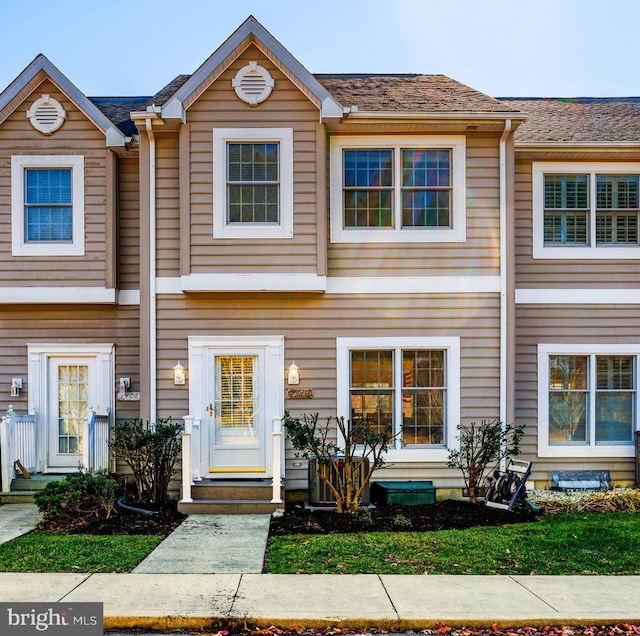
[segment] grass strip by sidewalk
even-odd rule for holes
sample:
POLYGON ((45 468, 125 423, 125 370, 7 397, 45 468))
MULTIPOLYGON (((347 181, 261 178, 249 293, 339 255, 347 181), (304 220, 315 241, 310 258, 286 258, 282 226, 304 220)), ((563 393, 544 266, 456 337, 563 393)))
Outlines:
POLYGON ((72 572, 97 573, 128 572, 143 559, 163 540, 163 536, 125 535, 98 536, 94 535, 66 535, 40 531, 36 531, 0 545, 0 572, 72 572))
POLYGON ((537 522, 504 526, 430 532, 340 534, 328 535, 295 535, 271 538, 268 546, 265 573, 351 574, 362 573, 393 574, 462 574, 489 575, 493 574, 584 575, 640 575, 640 514, 627 512, 605 513, 580 513, 546 515, 537 522))

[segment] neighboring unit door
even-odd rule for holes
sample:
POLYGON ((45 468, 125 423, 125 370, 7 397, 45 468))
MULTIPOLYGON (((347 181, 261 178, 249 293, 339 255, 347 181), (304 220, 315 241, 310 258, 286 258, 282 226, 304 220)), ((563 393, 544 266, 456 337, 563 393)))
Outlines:
POLYGON ((89 407, 95 404, 93 387, 96 357, 50 357, 48 372, 48 415, 47 419, 48 433, 48 451, 47 466, 55 471, 75 471, 83 462, 84 447, 87 442, 85 438, 86 422, 89 412, 89 407))
POLYGON ((265 427, 265 369, 264 350, 209 350, 207 381, 205 393, 206 407, 209 423, 209 472, 219 476, 248 477, 266 476, 265 427))

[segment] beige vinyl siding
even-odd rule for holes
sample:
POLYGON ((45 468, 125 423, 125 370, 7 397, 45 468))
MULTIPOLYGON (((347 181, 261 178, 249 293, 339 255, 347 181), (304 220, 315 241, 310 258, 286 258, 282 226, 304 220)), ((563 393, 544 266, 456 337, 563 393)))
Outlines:
POLYGON ((524 458, 533 461, 532 480, 544 482, 549 482, 551 470, 609 469, 614 480, 630 481, 634 480, 634 460, 630 458, 541 458, 537 456, 538 441, 537 402, 538 398, 537 359, 537 345, 545 343, 572 344, 640 344, 640 307, 631 305, 601 305, 597 306, 581 305, 562 306, 554 305, 518 305, 516 312, 518 328, 516 334, 516 423, 525 424, 525 436, 522 448, 524 458))
POLYGON ((178 134, 171 135, 156 135, 156 191, 157 195, 156 208, 157 260, 157 276, 162 277, 180 276, 180 216, 179 151, 178 134))
POLYGON ((388 244, 381 243, 369 244, 350 243, 328 244, 328 266, 329 276, 489 276, 499 276, 499 136, 467 135, 466 144, 467 165, 466 178, 466 241, 461 243, 447 242, 388 244))
MULTIPOLYGON (((515 168, 515 208, 516 220, 515 229, 516 251, 516 288, 622 288, 626 289, 639 287, 640 281, 638 275, 640 264, 639 259, 605 259, 591 260, 582 258, 574 260, 568 259, 533 259, 532 163, 535 159, 517 157, 515 168)), ((576 157, 550 156, 546 154, 540 161, 576 161, 576 157)), ((592 161, 606 161, 608 157, 601 155, 580 156, 581 159, 592 161)), ((638 156, 626 157, 626 161, 638 161, 638 156)))
MULTIPOLYGON (((0 386, 10 387, 11 377, 22 377, 24 388, 19 397, 9 397, 8 392, 0 405, 0 413, 12 402, 16 411, 26 411, 28 402, 27 343, 47 342, 60 344, 71 343, 115 343, 115 375, 116 383, 120 377, 131 377, 131 391, 140 391, 139 346, 139 319, 137 307, 84 307, 80 310, 77 306, 61 305, 53 307, 44 305, 26 305, 0 306, 0 359, 11 360, 11 364, 0 367, 0 386)), ((139 412, 139 403, 129 401, 115 402, 117 419, 136 417, 139 412)), ((112 390, 117 392, 117 385, 112 390)))
POLYGON ((119 257, 118 268, 118 288, 126 290, 140 288, 140 207, 139 184, 139 164, 137 159, 118 159, 118 253, 119 257))
MULTIPOLYGON (((307 294, 214 294, 207 296, 159 296, 158 304, 158 415, 179 418, 188 412, 188 386, 173 386, 171 370, 178 360, 187 360, 187 340, 189 335, 232 336, 285 335, 285 365, 295 360, 300 368, 301 378, 299 388, 312 388, 314 399, 285 400, 285 407, 294 414, 318 412, 323 419, 336 413, 336 337, 417 336, 459 336, 461 340, 461 414, 465 421, 499 417, 499 300, 496 294, 467 295, 463 298, 451 295, 355 296, 328 295, 323 297, 307 294)), ((458 474, 442 464, 397 464, 378 478, 409 477, 435 480, 440 487, 462 486, 458 474)), ((294 454, 287 445, 286 464, 287 489, 297 489, 306 487, 305 467, 293 467, 294 454)))
POLYGON ((105 287, 106 260, 113 251, 105 247, 107 232, 105 221, 107 199, 106 195, 107 153, 104 136, 51 81, 46 80, 0 125, 0 209, 4 211, 0 218, 0 286, 88 286, 105 287), (11 155, 83 155, 85 164, 85 256, 70 257, 13 257, 11 247, 11 155), (26 116, 26 110, 43 94, 49 94, 61 103, 67 114, 65 124, 51 136, 44 136, 33 128, 26 116), (55 268, 50 266, 55 258, 55 268))
POLYGON ((316 126, 319 116, 318 109, 256 48, 251 46, 188 108, 187 119, 189 124, 191 165, 190 172, 191 243, 190 270, 192 274, 207 273, 317 273, 317 227, 316 204, 318 196, 316 178, 316 126), (293 128, 294 142, 294 236, 290 239, 213 239, 213 128, 243 128, 244 127, 279 128, 293 128), (275 87, 269 98, 257 107, 250 107, 237 97, 230 83, 238 71, 250 61, 256 61, 269 70, 275 81, 275 87))

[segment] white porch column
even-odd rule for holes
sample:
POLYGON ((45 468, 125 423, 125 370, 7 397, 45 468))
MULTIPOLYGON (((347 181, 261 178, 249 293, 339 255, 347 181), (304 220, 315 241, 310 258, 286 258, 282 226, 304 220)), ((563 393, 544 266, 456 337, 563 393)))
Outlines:
POLYGON ((273 418, 272 423, 273 449, 272 448, 273 464, 272 497, 271 503, 282 503, 281 492, 282 481, 281 472, 282 450, 282 422, 281 418, 273 418))
POLYGON ((183 418, 185 425, 184 431, 182 435, 182 502, 189 503, 193 501, 191 495, 192 478, 191 475, 191 435, 193 427, 193 416, 185 415, 183 418))

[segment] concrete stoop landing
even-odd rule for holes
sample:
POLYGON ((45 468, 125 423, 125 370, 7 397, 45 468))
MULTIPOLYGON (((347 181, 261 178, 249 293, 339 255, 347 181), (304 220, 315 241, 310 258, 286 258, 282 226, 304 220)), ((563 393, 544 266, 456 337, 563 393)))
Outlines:
MULTIPOLYGON (((269 514, 279 508, 284 508, 284 503, 272 503, 272 484, 270 479, 250 480, 212 479, 203 479, 192 486, 191 490, 193 502, 178 502, 178 510, 185 514, 269 514)), ((284 488, 281 488, 281 497, 284 502, 284 488)))
POLYGON ((29 479, 19 476, 15 477, 11 483, 11 490, 7 493, 0 493, 0 503, 34 503, 34 493, 42 489, 49 483, 53 481, 59 481, 67 475, 61 474, 48 474, 36 473, 31 475, 29 479))

